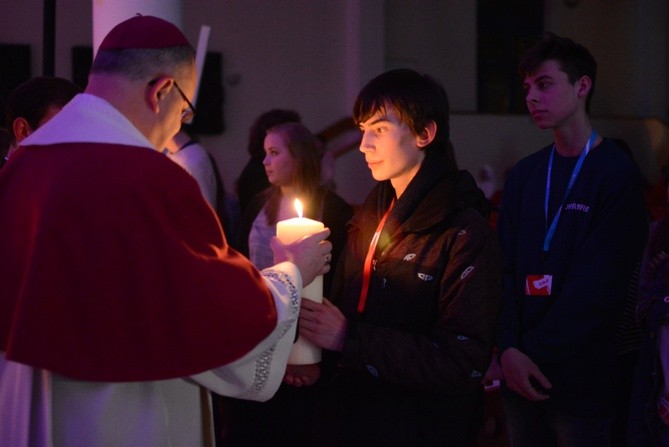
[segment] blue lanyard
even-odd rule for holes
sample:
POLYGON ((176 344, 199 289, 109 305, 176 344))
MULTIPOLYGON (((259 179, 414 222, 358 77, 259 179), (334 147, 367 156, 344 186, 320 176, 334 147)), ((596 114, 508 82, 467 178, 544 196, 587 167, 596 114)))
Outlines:
MULTIPOLYGON (((589 139, 577 162, 571 175, 562 201, 551 224, 546 233, 543 246, 544 253, 548 252, 553 237, 556 230, 558 221, 563 207, 567 197, 572 189, 575 182, 579 174, 584 161, 592 146, 597 136, 596 132, 593 130, 589 139)), ((551 176, 554 157, 554 154, 556 150, 554 145, 550 155, 548 166, 546 186, 544 212, 545 210, 545 222, 548 223, 548 212, 550 193, 551 176)))

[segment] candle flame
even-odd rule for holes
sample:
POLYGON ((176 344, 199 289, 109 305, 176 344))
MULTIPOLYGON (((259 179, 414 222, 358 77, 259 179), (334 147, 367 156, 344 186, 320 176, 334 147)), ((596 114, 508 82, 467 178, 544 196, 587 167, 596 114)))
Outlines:
POLYGON ((294 204, 296 210, 299 218, 302 218, 303 216, 303 208, 300 200, 299 199, 295 199, 294 204))

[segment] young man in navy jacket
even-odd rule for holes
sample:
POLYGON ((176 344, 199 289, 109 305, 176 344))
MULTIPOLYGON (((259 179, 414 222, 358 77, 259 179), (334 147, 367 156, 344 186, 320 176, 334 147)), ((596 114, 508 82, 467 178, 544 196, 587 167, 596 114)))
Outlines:
POLYGON ((540 129, 552 129, 555 142, 520 161, 510 172, 504 190, 498 228, 503 251, 504 297, 498 342, 504 382, 503 393, 511 446, 559 445, 564 446, 609 446, 611 441, 611 425, 619 378, 616 373, 615 335, 622 316, 630 278, 641 253, 647 230, 647 215, 642 194, 642 177, 631 156, 612 140, 601 136, 593 129, 588 113, 596 76, 596 62, 586 48, 568 39, 548 33, 525 56, 519 66, 530 114, 540 129))

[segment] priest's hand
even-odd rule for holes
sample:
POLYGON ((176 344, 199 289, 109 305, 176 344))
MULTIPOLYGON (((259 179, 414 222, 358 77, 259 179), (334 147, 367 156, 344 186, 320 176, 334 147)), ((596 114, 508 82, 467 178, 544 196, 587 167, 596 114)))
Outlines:
POLYGON ((324 298, 323 303, 319 303, 306 299, 302 300, 300 312, 299 329, 301 335, 317 346, 333 351, 342 352, 347 328, 347 323, 346 318, 338 308, 328 300, 324 298))
POLYGON ((330 236, 330 230, 326 228, 317 233, 303 237, 297 241, 290 244, 284 244, 276 237, 272 238, 270 245, 274 254, 274 263, 278 263, 286 261, 296 264, 301 274, 302 278, 303 286, 309 285, 316 277, 329 272, 330 267, 332 244, 325 239, 330 236))
POLYGON ((294 365, 288 364, 286 370, 283 381, 285 383, 296 387, 313 385, 320 378, 321 372, 320 364, 294 365))

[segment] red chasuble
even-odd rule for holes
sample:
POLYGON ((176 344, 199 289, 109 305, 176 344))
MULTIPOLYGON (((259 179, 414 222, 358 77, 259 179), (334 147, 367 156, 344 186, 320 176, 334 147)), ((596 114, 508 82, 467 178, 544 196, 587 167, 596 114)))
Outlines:
POLYGON ((0 172, 0 349, 5 351, 7 359, 86 381, 145 381, 187 376, 221 366, 243 356, 271 332, 277 322, 273 298, 258 271, 243 257, 229 247, 214 214, 201 195, 196 182, 183 169, 155 150, 112 144, 70 143, 20 148, 0 172))

